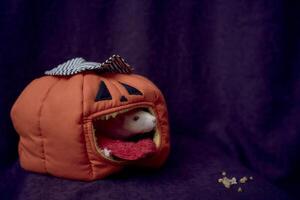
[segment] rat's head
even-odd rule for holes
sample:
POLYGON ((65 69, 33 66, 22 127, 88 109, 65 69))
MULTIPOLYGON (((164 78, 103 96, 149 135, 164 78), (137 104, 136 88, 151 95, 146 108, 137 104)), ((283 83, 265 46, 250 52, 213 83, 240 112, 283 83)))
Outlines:
POLYGON ((157 123, 156 122, 156 118, 154 112, 151 113, 150 110, 146 109, 136 108, 120 114, 115 113, 113 116, 108 118, 104 116, 94 122, 94 128, 98 133, 101 132, 102 134, 115 139, 129 139, 137 135, 143 135, 152 132, 152 134, 148 134, 148 136, 156 137, 156 142, 158 145, 159 137, 156 131, 159 131, 156 127, 157 123))
POLYGON ((129 132, 135 134, 149 132, 153 130, 156 126, 156 117, 150 113, 146 111, 141 110, 137 110, 137 111, 134 110, 129 112, 124 115, 123 128, 129 132))

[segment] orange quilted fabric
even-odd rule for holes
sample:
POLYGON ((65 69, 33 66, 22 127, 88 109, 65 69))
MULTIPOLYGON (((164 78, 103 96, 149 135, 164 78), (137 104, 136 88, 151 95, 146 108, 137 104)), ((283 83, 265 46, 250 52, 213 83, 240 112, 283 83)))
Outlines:
POLYGON ((88 73, 84 72, 71 76, 45 76, 32 81, 24 90, 14 104, 11 111, 11 117, 15 128, 20 136, 19 147, 19 153, 21 165, 24 169, 41 173, 48 173, 55 176, 81 180, 93 180, 102 178, 119 171, 125 166, 130 165, 149 167, 160 167, 166 159, 168 155, 170 147, 169 136, 169 125, 166 105, 163 96, 158 88, 149 80, 141 76, 133 74, 104 74, 88 73), (136 108, 143 108, 153 112, 157 119, 157 125, 155 135, 153 139, 157 149, 155 153, 150 156, 134 161, 106 157, 98 143, 97 140, 101 139, 101 133, 95 131, 94 124, 97 119, 112 113, 116 113, 136 108), (104 99, 96 101, 96 97, 99 92, 99 85, 103 81, 106 87, 112 99, 104 99), (129 93, 121 83, 128 85, 138 90, 141 94, 137 95, 129 93), (125 97, 127 101, 119 100, 125 97))

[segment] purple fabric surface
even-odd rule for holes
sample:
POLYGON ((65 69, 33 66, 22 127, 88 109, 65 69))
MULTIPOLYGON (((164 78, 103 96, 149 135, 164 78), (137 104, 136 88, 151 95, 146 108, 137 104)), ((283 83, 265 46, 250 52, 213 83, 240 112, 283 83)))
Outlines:
POLYGON ((191 200, 195 199, 218 200, 241 199, 262 200, 269 199, 278 200, 289 199, 283 191, 255 173, 251 171, 235 160, 230 158, 213 146, 199 142, 195 142, 194 138, 180 136, 173 140, 174 148, 168 161, 164 167, 157 171, 126 170, 122 173, 113 176, 103 180, 99 180, 91 182, 84 182, 62 179, 50 176, 42 175, 23 171, 17 162, 6 174, 6 178, 2 179, 7 181, 11 196, 5 196, 9 199, 35 200, 44 199, 54 200, 57 199, 69 200, 80 199, 131 199, 174 199, 191 200), (228 189, 218 183, 222 171, 226 171, 229 177, 234 176, 238 178, 245 176, 253 176, 254 180, 240 185, 243 189, 242 193, 237 192, 238 185, 228 189), (186 144, 192 144, 196 146, 198 151, 193 147, 186 144))
MULTIPOLYGON (((129 199, 135 193, 123 193, 136 190, 142 194, 150 189, 150 184, 159 183, 144 199, 154 198, 156 194, 171 199, 183 195, 186 199, 190 197, 213 199, 219 194, 225 196, 225 192, 215 185, 214 178, 221 168, 227 167, 234 162, 232 170, 241 173, 250 171, 260 177, 250 190, 255 197, 260 198, 266 195, 272 199, 284 197, 282 190, 296 197, 299 186, 300 122, 300 47, 300 3, 281 0, 235 0, 221 1, 217 0, 161 1, 80 1, 74 0, 46 1, 5 0, 0 2, 0 114, 0 136, 1 174, 6 177, 0 180, 6 192, 0 192, 9 196, 13 193, 21 199, 30 194, 30 198, 35 199, 38 191, 56 195, 53 199, 73 198, 77 196, 92 197, 109 195, 113 198, 123 197, 129 199), (117 177, 103 181, 88 183, 80 183, 23 172, 15 163, 17 159, 17 137, 9 117, 10 108, 20 93, 31 80, 40 76, 47 70, 71 58, 80 56, 93 61, 103 61, 113 54, 119 54, 141 74, 146 76, 158 85, 164 93, 169 107, 172 135, 175 141, 170 161, 162 171, 148 175, 131 173, 126 179, 117 177), (218 157, 204 152, 200 144, 219 149, 218 157), (187 156, 183 153, 186 148, 191 153, 187 156), (176 157, 180 155, 185 162, 176 157)), ((252 199, 250 193, 244 193, 244 198, 252 199)), ((240 198, 234 192, 232 198, 240 198)))

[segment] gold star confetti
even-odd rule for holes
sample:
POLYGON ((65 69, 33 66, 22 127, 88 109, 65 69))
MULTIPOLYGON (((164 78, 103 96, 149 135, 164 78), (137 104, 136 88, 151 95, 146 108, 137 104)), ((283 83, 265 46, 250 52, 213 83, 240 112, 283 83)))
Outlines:
POLYGON ((224 171, 221 173, 223 177, 218 179, 218 183, 222 184, 225 188, 230 189, 233 185, 237 185, 239 186, 237 190, 237 192, 243 192, 242 186, 241 188, 239 185, 240 184, 246 184, 248 180, 253 180, 253 177, 251 176, 247 177, 245 176, 241 178, 240 178, 238 182, 237 181, 236 177, 234 177, 230 178, 226 176, 226 172, 224 171))
POLYGON ((247 180, 247 177, 243 176, 245 177, 241 178, 239 182, 243 184, 247 182, 248 178, 247 180))
POLYGON ((243 191, 241 187, 239 187, 237 191, 240 192, 242 192, 243 191))

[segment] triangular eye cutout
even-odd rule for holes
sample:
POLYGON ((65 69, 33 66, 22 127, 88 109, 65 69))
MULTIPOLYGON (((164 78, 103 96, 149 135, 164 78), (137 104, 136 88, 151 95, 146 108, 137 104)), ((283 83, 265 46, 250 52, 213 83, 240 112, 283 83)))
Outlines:
POLYGON ((121 82, 118 82, 122 85, 123 85, 126 90, 127 90, 130 95, 143 95, 139 90, 133 87, 121 82))
POLYGON ((95 101, 107 100, 111 100, 112 98, 112 97, 104 82, 105 81, 101 81, 99 87, 98 93, 97 93, 95 101))

